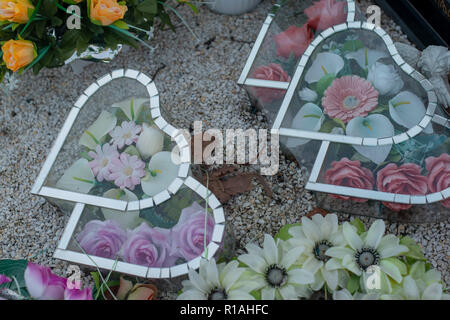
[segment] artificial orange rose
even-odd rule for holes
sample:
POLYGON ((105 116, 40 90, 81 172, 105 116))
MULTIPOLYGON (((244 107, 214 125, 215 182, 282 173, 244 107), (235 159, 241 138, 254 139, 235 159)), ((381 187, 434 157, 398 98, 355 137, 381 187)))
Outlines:
POLYGON ((154 285, 150 284, 137 284, 133 286, 132 282, 121 277, 120 280, 120 286, 115 296, 120 300, 155 300, 157 295, 157 289, 154 285))
POLYGON ((27 23, 31 14, 34 9, 34 7, 29 0, 0 0, 0 21, 7 21, 22 24, 27 23))
POLYGON ((100 24, 104 26, 110 25, 116 21, 123 18, 128 9, 126 5, 121 5, 115 0, 92 0, 89 2, 89 12, 91 20, 95 23, 100 24))
POLYGON ((2 47, 3 55, 3 59, 6 64, 6 67, 14 72, 16 72, 20 69, 28 65, 36 58, 37 54, 35 46, 33 42, 25 40, 8 40, 2 47))

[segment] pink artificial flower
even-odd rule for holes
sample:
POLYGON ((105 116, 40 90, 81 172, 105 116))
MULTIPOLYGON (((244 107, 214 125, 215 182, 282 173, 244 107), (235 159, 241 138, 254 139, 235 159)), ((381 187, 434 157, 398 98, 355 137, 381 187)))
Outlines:
MULTIPOLYGON (((369 169, 362 167, 360 161, 352 161, 345 157, 338 161, 333 161, 330 169, 325 172, 325 182, 329 184, 348 187, 362 189, 372 190, 375 182, 373 174, 369 169)), ((330 194, 330 196, 336 198, 346 200, 352 200, 356 202, 367 202, 367 199, 357 198, 347 196, 330 194)))
POLYGON ((333 118, 337 118, 346 123, 356 117, 364 117, 368 115, 368 113, 376 108, 378 104, 378 92, 375 90, 370 82, 357 76, 344 76, 333 81, 332 85, 326 90, 322 99, 322 104, 324 108, 324 113, 333 118))
POLYGON ((116 259, 123 244, 126 240, 126 233, 116 221, 108 220, 104 221, 94 220, 86 224, 82 232, 78 235, 77 239, 83 249, 87 254, 112 259, 116 259))
POLYGON ((72 289, 66 288, 65 292, 64 293, 64 300, 93 300, 92 292, 92 288, 78 289, 72 289))
POLYGON ((124 121, 121 125, 116 127, 110 132, 110 136, 111 136, 115 145, 120 149, 126 145, 130 145, 133 143, 137 142, 139 133, 140 133, 142 128, 133 121, 128 122, 124 121))
POLYGON ((0 274, 0 285, 5 284, 3 283, 8 283, 12 281, 10 278, 2 274, 0 274))
POLYGON ((145 163, 141 160, 135 155, 129 155, 126 153, 122 153, 119 158, 112 159, 112 163, 111 170, 110 179, 113 180, 116 185, 121 188, 127 188, 134 191, 135 186, 141 183, 141 178, 146 175, 145 170, 145 163))
MULTIPOLYGON (((250 77, 256 79, 267 80, 285 82, 290 82, 291 79, 287 72, 283 70, 283 68, 278 64, 272 63, 267 66, 261 66, 255 69, 250 77)), ((275 100, 282 98, 287 90, 259 87, 252 88, 261 103, 269 103, 275 100)))
MULTIPOLYGON (((433 193, 438 192, 444 190, 450 186, 450 154, 443 153, 438 157, 429 157, 425 160, 426 166, 428 173, 428 185, 429 191, 433 193)), ((445 208, 450 208, 450 197, 440 202, 445 208)))
POLYGON ((116 145, 104 144, 103 146, 97 145, 96 151, 91 151, 87 154, 94 159, 88 163, 89 166, 92 170, 98 181, 102 182, 103 180, 110 181, 110 177, 111 171, 112 160, 119 157, 119 153, 116 145))
MULTIPOLYGON (((416 164, 410 163, 404 164, 399 167, 395 163, 390 163, 378 172, 377 177, 377 187, 379 191, 398 194, 415 195, 424 195, 428 192, 427 177, 421 175, 421 167, 416 164)), ((411 204, 403 204, 388 202, 383 202, 384 205, 393 211, 398 211, 410 209, 411 204)))
POLYGON ((151 228, 144 222, 134 230, 128 232, 128 238, 123 247, 122 252, 122 258, 129 263, 151 267, 172 267, 175 263, 177 258, 170 255, 170 248, 171 234, 169 229, 151 228))
POLYGON ((208 246, 211 240, 214 227, 214 219, 208 214, 205 221, 205 208, 201 206, 195 201, 191 206, 182 210, 178 224, 172 228, 173 237, 172 254, 176 255, 188 261, 200 256, 205 251, 205 237, 206 239, 206 246, 208 246), (206 221, 206 236, 205 233, 205 223, 206 221))
POLYGON ((292 53, 297 59, 301 57, 307 48, 314 38, 314 34, 308 24, 306 24, 302 27, 298 27, 294 25, 290 26, 289 28, 275 36, 274 39, 276 46, 276 55, 288 59, 292 53))
POLYGON ((67 279, 55 275, 51 272, 50 268, 42 266, 29 262, 27 267, 25 271, 24 277, 27 289, 32 298, 42 300, 64 300, 64 292, 66 288, 67 279))
POLYGON ((347 20, 346 5, 346 1, 326 0, 320 0, 313 5, 303 11, 309 17, 308 24, 317 31, 321 31, 327 29, 332 26, 343 23, 347 20))

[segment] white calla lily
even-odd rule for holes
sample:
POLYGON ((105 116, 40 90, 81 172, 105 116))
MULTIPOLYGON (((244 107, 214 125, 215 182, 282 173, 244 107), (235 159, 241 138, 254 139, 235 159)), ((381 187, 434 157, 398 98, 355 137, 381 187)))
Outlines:
POLYGON ((115 128, 117 122, 117 118, 112 114, 106 111, 102 111, 99 116, 95 121, 82 135, 79 141, 79 144, 85 146, 93 151, 100 142, 103 137, 115 128))
MULTIPOLYGON (((365 118, 357 117, 353 119, 347 124, 346 133, 349 136, 368 138, 381 138, 394 136, 395 131, 393 126, 389 119, 386 116, 378 114, 374 114, 366 117, 365 118)), ((370 147, 372 146, 361 146, 353 145, 356 151, 365 157, 377 164, 381 163, 386 159, 390 152, 392 145, 378 146, 370 147)))
MULTIPOLYGON (((125 212, 111 209, 101 208, 102 212, 106 220, 111 220, 116 221, 125 229, 133 229, 139 226, 144 220, 139 217, 140 210, 133 211, 129 211, 125 212)), ((103 196, 107 198, 126 201, 137 201, 138 197, 132 192, 125 188, 123 189, 111 189, 105 192, 103 196)))
MULTIPOLYGON (((391 118, 398 124, 409 129, 418 124, 422 120, 426 113, 426 109, 421 99, 416 95, 408 91, 402 91, 392 99, 389 102, 389 110, 391 118)), ((431 124, 423 131, 429 134, 433 133, 433 129, 431 124)))
MULTIPOLYGON (((312 131, 316 132, 320 130, 321 127, 324 120, 322 109, 316 105, 312 103, 307 103, 300 109, 294 118, 292 122, 291 128, 301 130, 308 131, 312 131)), ((311 139, 293 138, 287 138, 286 146, 290 148, 299 146, 308 143, 311 139)))
POLYGON ((139 114, 145 106, 145 104, 149 104, 149 100, 144 98, 133 98, 123 101, 119 102, 112 105, 112 108, 117 108, 121 109, 128 118, 130 120, 134 120, 138 118, 139 114))
POLYGON ((150 160, 148 168, 149 172, 141 181, 141 185, 143 190, 145 194, 149 196, 153 196, 168 188, 178 175, 179 165, 175 164, 172 160, 172 153, 163 151, 155 154, 150 160))
POLYGON ((388 57, 388 55, 386 52, 364 48, 362 48, 358 50, 357 51, 346 54, 346 58, 348 59, 352 59, 356 61, 362 69, 368 69, 380 59, 388 57))
POLYGON ((344 65, 344 60, 339 55, 332 53, 324 52, 317 54, 317 55, 311 66, 308 70, 305 77, 305 81, 310 84, 318 82, 321 78, 329 74, 333 74, 336 75, 343 69, 344 65))
POLYGON ((60 189, 83 193, 86 194, 94 187, 95 183, 95 177, 91 169, 88 164, 88 160, 84 159, 79 159, 70 167, 65 171, 63 175, 56 184, 56 187, 60 189))
POLYGON ((300 99, 302 99, 304 101, 313 102, 317 100, 318 99, 318 95, 315 91, 310 89, 307 87, 304 88, 298 92, 300 99))
POLYGON ((144 123, 143 126, 143 130, 139 136, 138 140, 136 144, 136 147, 143 159, 147 159, 159 152, 163 151, 164 143, 164 135, 162 131, 154 126, 150 126, 144 123))

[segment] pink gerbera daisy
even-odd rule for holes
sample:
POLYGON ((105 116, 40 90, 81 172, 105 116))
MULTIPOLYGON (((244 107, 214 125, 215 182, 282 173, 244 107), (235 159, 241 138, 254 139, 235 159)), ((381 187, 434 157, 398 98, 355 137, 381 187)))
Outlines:
POLYGON ((114 144, 118 146, 119 149, 126 145, 130 145, 138 140, 138 136, 142 128, 133 121, 128 122, 124 121, 121 125, 116 127, 109 133, 112 138, 114 144))
POLYGON ((133 190, 136 185, 140 184, 141 178, 145 176, 145 163, 136 156, 135 155, 131 156, 126 153, 122 153, 119 158, 112 159, 111 173, 110 177, 118 187, 133 190))
POLYGON ((378 104, 378 93, 374 88, 370 82, 357 76, 345 76, 333 81, 332 85, 325 91, 322 103, 325 114, 332 118, 337 118, 346 123, 356 117, 364 117, 368 115, 368 113, 376 108, 378 104))
POLYGON ((112 160, 119 157, 119 153, 116 146, 108 144, 104 144, 103 146, 97 145, 96 151, 91 151, 87 154, 94 159, 88 163, 89 166, 99 182, 101 182, 104 180, 110 181, 110 177, 112 160))

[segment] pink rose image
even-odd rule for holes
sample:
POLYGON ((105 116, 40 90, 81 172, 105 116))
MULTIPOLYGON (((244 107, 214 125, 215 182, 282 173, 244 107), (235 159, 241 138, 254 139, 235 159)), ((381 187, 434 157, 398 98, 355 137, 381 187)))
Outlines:
POLYGON ((346 123, 356 117, 364 117, 368 115, 368 113, 376 108, 378 104, 378 92, 375 90, 370 82, 357 76, 344 76, 333 81, 330 87, 326 90, 322 99, 322 104, 324 108, 324 113, 333 118, 337 118, 346 123))
POLYGON ((88 163, 89 166, 99 182, 102 182, 103 180, 110 181, 110 177, 111 171, 112 160, 119 157, 119 153, 117 150, 117 146, 108 144, 107 143, 102 146, 97 145, 95 152, 91 150, 88 154, 93 160, 88 163))
POLYGON ((122 252, 122 258, 129 263, 141 265, 149 267, 173 267, 177 259, 177 258, 169 255, 170 251, 170 245, 171 235, 170 230, 158 228, 152 228, 144 222, 136 229, 128 232, 128 238, 123 247, 122 252))
POLYGON ((66 287, 67 279, 58 276, 52 273, 50 268, 42 266, 29 262, 24 275, 25 283, 28 291, 32 298, 40 300, 63 300, 66 287))
POLYGON ((113 158, 111 162, 111 173, 109 177, 118 187, 127 189, 134 190, 135 186, 141 183, 141 178, 145 176, 145 163, 141 160, 135 155, 130 155, 126 153, 122 153, 119 158, 113 158))
POLYGON ((340 24, 345 22, 347 18, 346 7, 346 1, 326 0, 320 0, 313 5, 303 11, 309 17, 308 24, 317 31, 322 31, 334 25, 340 24))
MULTIPOLYGON (((450 155, 445 153, 444 153, 438 157, 429 157, 425 160, 426 166, 428 173, 428 185, 429 191, 433 193, 438 192, 444 190, 450 186, 450 155)), ((440 202, 440 203, 447 208, 450 208, 450 197, 440 202)))
POLYGON ((5 284, 3 283, 8 283, 12 281, 10 278, 2 274, 0 274, 0 285, 5 284))
MULTIPOLYGON (((338 161, 332 162, 331 167, 325 174, 325 182, 328 184, 355 188, 372 190, 375 182, 373 174, 368 168, 361 167, 361 161, 352 161, 345 157, 338 161)), ((356 202, 366 202, 366 199, 357 198, 339 195, 329 195, 332 197, 345 200, 352 200, 356 202)))
POLYGON ((314 34, 309 25, 307 23, 302 27, 298 27, 294 25, 290 26, 289 28, 275 36, 274 39, 276 46, 276 55, 288 59, 292 53, 297 59, 301 57, 307 48, 314 38, 314 34))
MULTIPOLYGON (((287 72, 282 69, 281 65, 273 63, 266 66, 262 66, 255 69, 250 78, 265 80, 285 82, 290 82, 291 79, 287 72)), ((259 87, 252 88, 261 103, 269 103, 275 100, 282 98, 287 90, 259 87)))
MULTIPOLYGON (((428 192, 427 177, 421 175, 421 167, 416 164, 410 163, 404 164, 399 167, 395 163, 390 163, 378 172, 377 177, 377 187, 379 191, 391 193, 411 195, 424 195, 428 192)), ((411 204, 403 204, 388 202, 383 202, 384 205, 393 211, 398 211, 410 209, 411 204)))
POLYGON ((206 246, 211 242, 214 225, 214 220, 209 214, 205 220, 205 208, 194 202, 191 206, 182 210, 180 218, 176 226, 172 230, 173 237, 174 237, 172 249, 172 254, 176 255, 188 261, 200 256, 204 252, 205 246, 205 236, 206 238, 206 246), (206 221, 206 236, 205 233, 205 223, 206 221))
POLYGON ((116 221, 108 220, 104 221, 94 220, 86 224, 82 232, 78 235, 77 239, 83 249, 87 254, 112 259, 116 259, 123 244, 126 240, 126 233, 116 221))

